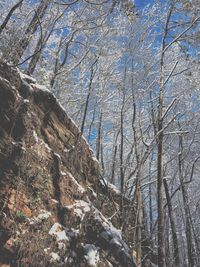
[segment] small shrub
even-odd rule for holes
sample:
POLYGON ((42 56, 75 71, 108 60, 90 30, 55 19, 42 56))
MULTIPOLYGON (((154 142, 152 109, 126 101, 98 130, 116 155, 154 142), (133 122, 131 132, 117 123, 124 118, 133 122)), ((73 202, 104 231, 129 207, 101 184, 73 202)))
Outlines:
POLYGON ((24 222, 26 220, 26 216, 23 212, 19 211, 16 212, 16 217, 19 222, 24 222))

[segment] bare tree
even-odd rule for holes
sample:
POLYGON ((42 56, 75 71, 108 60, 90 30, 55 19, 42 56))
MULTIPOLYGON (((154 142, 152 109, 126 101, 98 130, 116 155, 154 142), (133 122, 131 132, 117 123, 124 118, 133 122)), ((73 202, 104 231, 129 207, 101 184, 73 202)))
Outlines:
POLYGON ((11 17, 17 8, 18 10, 19 6, 20 8, 23 2, 23 0, 21 0, 15 4, 10 10, 3 22, 0 27, 0 35, 2 32, 6 27, 11 17))

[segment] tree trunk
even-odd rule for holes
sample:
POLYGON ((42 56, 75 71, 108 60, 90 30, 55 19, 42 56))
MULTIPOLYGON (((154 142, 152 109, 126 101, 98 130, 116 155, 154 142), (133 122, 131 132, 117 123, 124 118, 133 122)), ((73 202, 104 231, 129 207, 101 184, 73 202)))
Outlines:
POLYGON ((100 158, 101 144, 101 134, 102 122, 102 118, 103 114, 101 110, 99 118, 98 133, 96 143, 96 157, 99 161, 100 158))
POLYGON ((28 75, 32 75, 39 60, 41 55, 42 49, 41 49, 44 44, 42 44, 42 42, 41 38, 39 38, 35 49, 34 51, 34 55, 31 59, 26 72, 28 75))
POLYGON ((84 113, 81 127, 81 133, 83 134, 85 123, 86 118, 87 114, 88 107, 91 93, 92 93, 92 84, 95 73, 94 67, 97 62, 97 60, 96 60, 92 63, 91 70, 90 79, 89 81, 88 92, 85 105, 84 113))
POLYGON ((41 19, 42 19, 46 11, 51 0, 42 0, 37 9, 28 27, 25 32, 23 37, 19 42, 18 48, 16 52, 17 52, 13 61, 16 64, 18 64, 21 58, 29 44, 32 38, 38 27, 41 23, 41 19))
POLYGON ((15 10, 21 6, 23 1, 24 0, 21 0, 13 6, 10 10, 2 24, 1 23, 0 30, 0 34, 1 34, 3 30, 4 30, 10 19, 15 10))
POLYGON ((113 151, 112 163, 111 172, 111 179, 110 181, 113 185, 114 181, 115 171, 116 163, 117 151, 118 147, 117 144, 117 140, 119 135, 119 131, 118 130, 117 137, 116 135, 113 151))
POLYGON ((174 250, 174 262, 176 267, 179 267, 180 265, 179 249, 178 244, 178 240, 176 232, 176 228, 174 219, 172 205, 170 196, 168 186, 166 179, 164 179, 164 185, 165 191, 167 202, 169 216, 170 222, 171 227, 172 235, 174 250))
MULTIPOLYGON (((165 246, 164 229, 164 225, 163 198, 163 134, 162 132, 158 135, 157 152, 158 153, 157 160, 157 198, 158 218, 158 266, 160 267, 164 267, 166 266, 165 261, 165 246)), ((162 124, 160 120, 159 123, 158 131, 162 130, 162 124)))
POLYGON ((135 248, 136 252, 136 257, 137 267, 141 267, 142 253, 141 247, 142 235, 142 202, 141 183, 140 168, 139 166, 138 171, 136 177, 136 188, 135 192, 136 206, 136 214, 135 235, 135 240, 136 244, 135 248))
POLYGON ((190 212, 188 202, 188 198, 187 193, 184 182, 183 183, 182 170, 182 161, 183 143, 183 137, 181 136, 179 136, 179 152, 178 156, 179 164, 179 179, 181 187, 182 196, 185 215, 185 219, 186 229, 185 228, 186 233, 187 247, 188 261, 189 267, 194 267, 195 265, 195 254, 192 237, 192 231, 190 223, 191 223, 190 219, 190 212))
POLYGON ((165 251, 165 238, 164 233, 165 235, 164 226, 164 215, 163 192, 164 188, 163 181, 163 135, 164 137, 163 130, 163 116, 164 96, 165 76, 164 61, 166 42, 166 40, 168 32, 168 27, 172 12, 172 8, 170 8, 167 17, 166 21, 164 34, 162 40, 161 56, 160 63, 160 89, 159 93, 157 113, 158 113, 157 118, 157 141, 157 196, 157 201, 158 223, 158 232, 157 236, 158 240, 158 266, 161 267, 165 267, 166 263, 165 258, 166 258, 165 251))

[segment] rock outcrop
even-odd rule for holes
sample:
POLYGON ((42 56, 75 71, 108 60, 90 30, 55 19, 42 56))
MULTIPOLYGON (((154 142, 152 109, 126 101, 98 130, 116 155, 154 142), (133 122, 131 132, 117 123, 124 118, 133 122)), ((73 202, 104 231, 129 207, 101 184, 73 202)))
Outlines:
POLYGON ((11 266, 113 266, 135 267, 128 245, 123 240, 121 231, 116 229, 118 217, 114 216, 119 206, 119 195, 113 193, 112 198, 107 204, 101 200, 109 196, 108 189, 102 181, 98 162, 86 141, 82 136, 78 128, 52 94, 45 88, 37 84, 35 80, 4 63, 0 63, 0 265, 11 266), (107 215, 114 221, 114 227, 107 215))

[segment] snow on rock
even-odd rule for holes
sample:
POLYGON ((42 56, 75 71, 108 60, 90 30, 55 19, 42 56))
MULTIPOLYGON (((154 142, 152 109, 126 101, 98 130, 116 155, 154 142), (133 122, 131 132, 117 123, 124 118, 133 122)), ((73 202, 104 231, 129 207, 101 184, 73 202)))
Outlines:
POLYGON ((67 237, 66 232, 63 226, 60 224, 56 222, 51 228, 49 232, 49 233, 51 236, 55 236, 56 237, 56 241, 58 242, 62 241, 66 241, 69 242, 69 238, 67 237))
POLYGON ((113 267, 113 266, 107 259, 106 262, 107 263, 109 267, 113 267))
POLYGON ((51 258, 50 262, 52 263, 57 262, 59 262, 61 259, 59 255, 57 254, 59 253, 51 252, 50 254, 51 258))
POLYGON ((108 222, 103 222, 104 230, 100 235, 101 239, 105 240, 107 242, 112 246, 116 248, 120 248, 122 247, 128 254, 129 249, 127 245, 123 240, 122 238, 121 231, 112 226, 112 224, 108 222))
POLYGON ((60 202, 58 200, 51 198, 53 199, 50 199, 53 204, 58 204, 60 202))
POLYGON ((33 130, 33 136, 35 140, 36 144, 37 142, 38 144, 39 140, 38 136, 35 130, 33 130))
POLYGON ((113 226, 112 225, 112 224, 107 221, 103 222, 103 224, 104 228, 108 234, 118 239, 122 239, 121 230, 117 229, 113 226))
POLYGON ((42 140, 42 142, 49 153, 50 152, 52 151, 48 144, 46 143, 42 140))
POLYGON ((119 189, 114 185, 106 181, 107 186, 117 194, 119 194, 120 196, 121 193, 119 189))
POLYGON ((65 207, 68 209, 73 209, 74 213, 79 217, 80 217, 80 218, 82 221, 85 215, 85 213, 90 212, 91 208, 90 206, 92 205, 82 200, 77 200, 76 199, 75 204, 67 206, 65 207))
POLYGON ((93 267, 97 266, 97 264, 99 261, 99 251, 98 253, 99 247, 98 249, 95 245, 91 244, 86 244, 84 247, 85 256, 84 256, 87 261, 87 264, 88 262, 89 266, 93 266, 93 267))
POLYGON ((100 182, 104 187, 106 185, 110 190, 111 188, 111 192, 112 190, 115 194, 120 195, 121 193, 119 189, 117 188, 118 187, 110 183, 104 178, 103 177, 100 181, 100 182))
POLYGON ((36 80, 32 77, 23 73, 19 71, 18 72, 20 75, 21 79, 28 82, 28 83, 32 83, 35 84, 36 82, 36 80))
MULTIPOLYGON (((33 136, 35 140, 36 144, 43 145, 45 148, 47 152, 51 152, 52 151, 50 147, 49 147, 47 143, 45 143, 43 139, 39 138, 35 130, 33 130, 33 136)), ((38 147, 37 150, 38 154, 41 155, 40 147, 38 147)))
POLYGON ((79 193, 82 194, 86 192, 86 191, 76 180, 72 175, 70 172, 66 172, 68 173, 62 171, 59 173, 63 176, 66 176, 72 181, 76 188, 79 193))
MULTIPOLYGON (((95 157, 97 156, 93 156, 92 159, 96 164, 100 164, 97 158, 95 157)), ((94 151, 90 148, 91 153, 95 154, 94 153, 94 151)))
POLYGON ((47 252, 51 249, 49 248, 45 248, 44 251, 47 255, 49 253, 47 252))
POLYGON ((50 92, 49 88, 48 90, 44 85, 34 84, 36 83, 31 83, 31 85, 34 89, 43 91, 51 93, 50 92))
POLYGON ((45 220, 49 218, 51 216, 51 212, 49 212, 44 210, 37 216, 35 216, 29 220, 30 225, 37 224, 35 223, 40 223, 45 220))
POLYGON ((66 244, 62 242, 59 242, 58 245, 58 249, 61 250, 65 250, 66 248, 66 244))
POLYGON ((61 156, 57 153, 54 153, 55 156, 60 160, 61 160, 61 156))
POLYGON ((42 220, 40 221, 47 219, 51 216, 51 212, 44 211, 43 213, 39 214, 37 218, 39 219, 37 220, 42 220))

